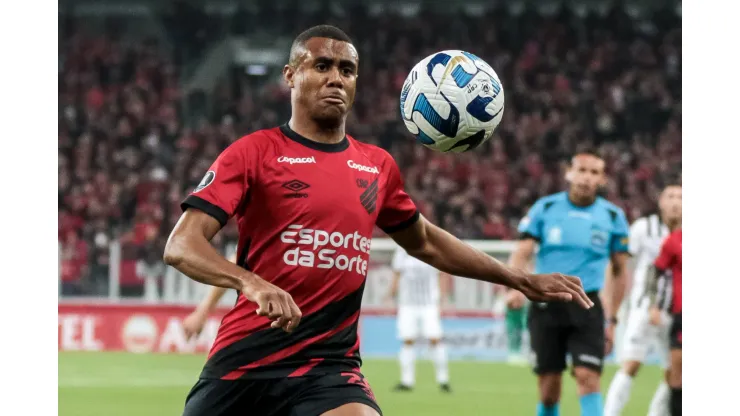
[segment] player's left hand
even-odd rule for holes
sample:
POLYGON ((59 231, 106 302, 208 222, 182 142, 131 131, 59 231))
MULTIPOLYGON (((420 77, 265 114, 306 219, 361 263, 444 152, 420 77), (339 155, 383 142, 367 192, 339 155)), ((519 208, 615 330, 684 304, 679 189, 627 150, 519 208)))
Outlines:
POLYGON ((208 316, 207 314, 196 310, 186 317, 183 321, 183 328, 187 339, 189 339, 199 335, 201 332, 204 326, 208 316))
POLYGON ((605 327, 605 356, 610 354, 613 348, 614 342, 614 337, 615 325, 612 323, 607 323, 605 327))
POLYGON ((656 307, 651 307, 649 311, 649 321, 651 325, 657 326, 661 325, 662 321, 662 314, 660 310, 656 307))
POLYGON ((520 290, 529 300, 537 302, 563 301, 567 302, 574 301, 584 308, 589 309, 595 304, 589 299, 584 290, 581 281, 578 277, 570 276, 559 273, 550 273, 546 274, 531 274, 522 280, 521 287, 514 288, 520 290))

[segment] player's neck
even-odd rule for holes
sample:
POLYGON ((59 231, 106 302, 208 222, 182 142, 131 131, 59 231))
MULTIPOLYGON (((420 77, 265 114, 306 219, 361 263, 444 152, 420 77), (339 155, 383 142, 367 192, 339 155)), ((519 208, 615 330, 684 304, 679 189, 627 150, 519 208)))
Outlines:
POLYGON ((597 197, 579 197, 570 192, 568 192, 568 198, 571 204, 572 204, 579 207, 587 207, 591 205, 595 202, 596 198, 597 197))
POLYGON ((666 220, 665 223, 669 230, 670 231, 672 232, 681 228, 682 224, 682 223, 681 219, 675 219, 671 220, 666 220))
POLYGON ((345 137, 345 123, 343 119, 336 127, 332 126, 323 126, 312 120, 294 116, 290 120, 288 124, 291 129, 300 135, 310 140, 322 143, 333 144, 340 143, 345 137))

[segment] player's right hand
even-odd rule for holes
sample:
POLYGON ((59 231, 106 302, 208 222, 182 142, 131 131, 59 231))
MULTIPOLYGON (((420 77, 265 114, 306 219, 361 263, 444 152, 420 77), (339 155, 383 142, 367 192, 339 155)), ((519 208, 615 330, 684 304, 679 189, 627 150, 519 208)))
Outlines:
POLYGON ((591 308, 594 304, 588 297, 585 292, 581 281, 578 277, 570 276, 559 273, 549 273, 547 274, 530 274, 522 281, 521 286, 516 288, 522 292, 526 297, 532 301, 540 302, 561 301, 569 302, 573 301, 587 309, 591 308))
POLYGON ((506 294, 506 304, 507 308, 512 309, 521 309, 524 305, 526 298, 523 293, 517 290, 511 289, 506 294))
POLYGON ((302 315, 300 310, 290 294, 276 286, 256 276, 243 286, 242 292, 248 300, 257 303, 258 307, 256 313, 261 316, 266 316, 272 321, 271 328, 281 328, 287 332, 292 332, 298 325, 301 319, 302 315))
POLYGON ((186 317, 183 322, 183 327, 187 340, 200 334, 204 326, 207 319, 207 314, 196 310, 186 317))

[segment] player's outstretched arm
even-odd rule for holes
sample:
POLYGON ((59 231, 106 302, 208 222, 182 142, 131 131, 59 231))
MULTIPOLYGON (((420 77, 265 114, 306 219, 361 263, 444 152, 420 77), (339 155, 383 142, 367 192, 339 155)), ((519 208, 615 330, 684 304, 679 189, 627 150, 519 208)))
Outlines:
POLYGON ((474 248, 429 222, 423 216, 412 225, 403 230, 391 234, 392 238, 411 255, 442 271, 450 274, 503 285, 520 291, 532 301, 575 301, 586 308, 590 308, 593 304, 585 293, 579 278, 560 274, 551 274, 535 275, 505 265, 484 253, 474 248))
POLYGON ((665 295, 665 290, 662 291, 658 288, 665 287, 669 284, 667 273, 654 265, 650 265, 645 280, 645 292, 648 297, 650 304, 650 308, 649 319, 651 324, 656 325, 660 325, 662 320, 660 305, 668 300, 661 298, 661 295, 665 295))
POLYGON ((167 242, 164 254, 164 262, 195 280, 208 285, 239 290, 249 300, 258 304, 257 313, 273 320, 272 327, 291 331, 300 323, 301 312, 289 294, 271 283, 227 260, 209 242, 221 227, 219 221, 202 211, 195 209, 187 209, 175 226, 167 242))
POLYGON ((388 292, 386 296, 386 301, 389 303, 393 303, 396 299, 398 293, 398 289, 401 275, 399 271, 395 270, 392 272, 392 276, 388 292))

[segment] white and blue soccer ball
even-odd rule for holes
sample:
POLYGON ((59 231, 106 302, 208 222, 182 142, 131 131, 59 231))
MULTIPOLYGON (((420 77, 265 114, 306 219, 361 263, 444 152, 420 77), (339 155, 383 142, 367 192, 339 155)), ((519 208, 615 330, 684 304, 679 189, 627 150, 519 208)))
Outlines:
POLYGON ((403 86, 400 101, 401 114, 407 128, 422 145, 434 150, 444 152, 464 152, 475 148, 490 138, 503 117, 504 103, 504 90, 498 77, 492 67, 478 57, 470 53, 458 50, 445 50, 426 57, 411 70, 403 86))

